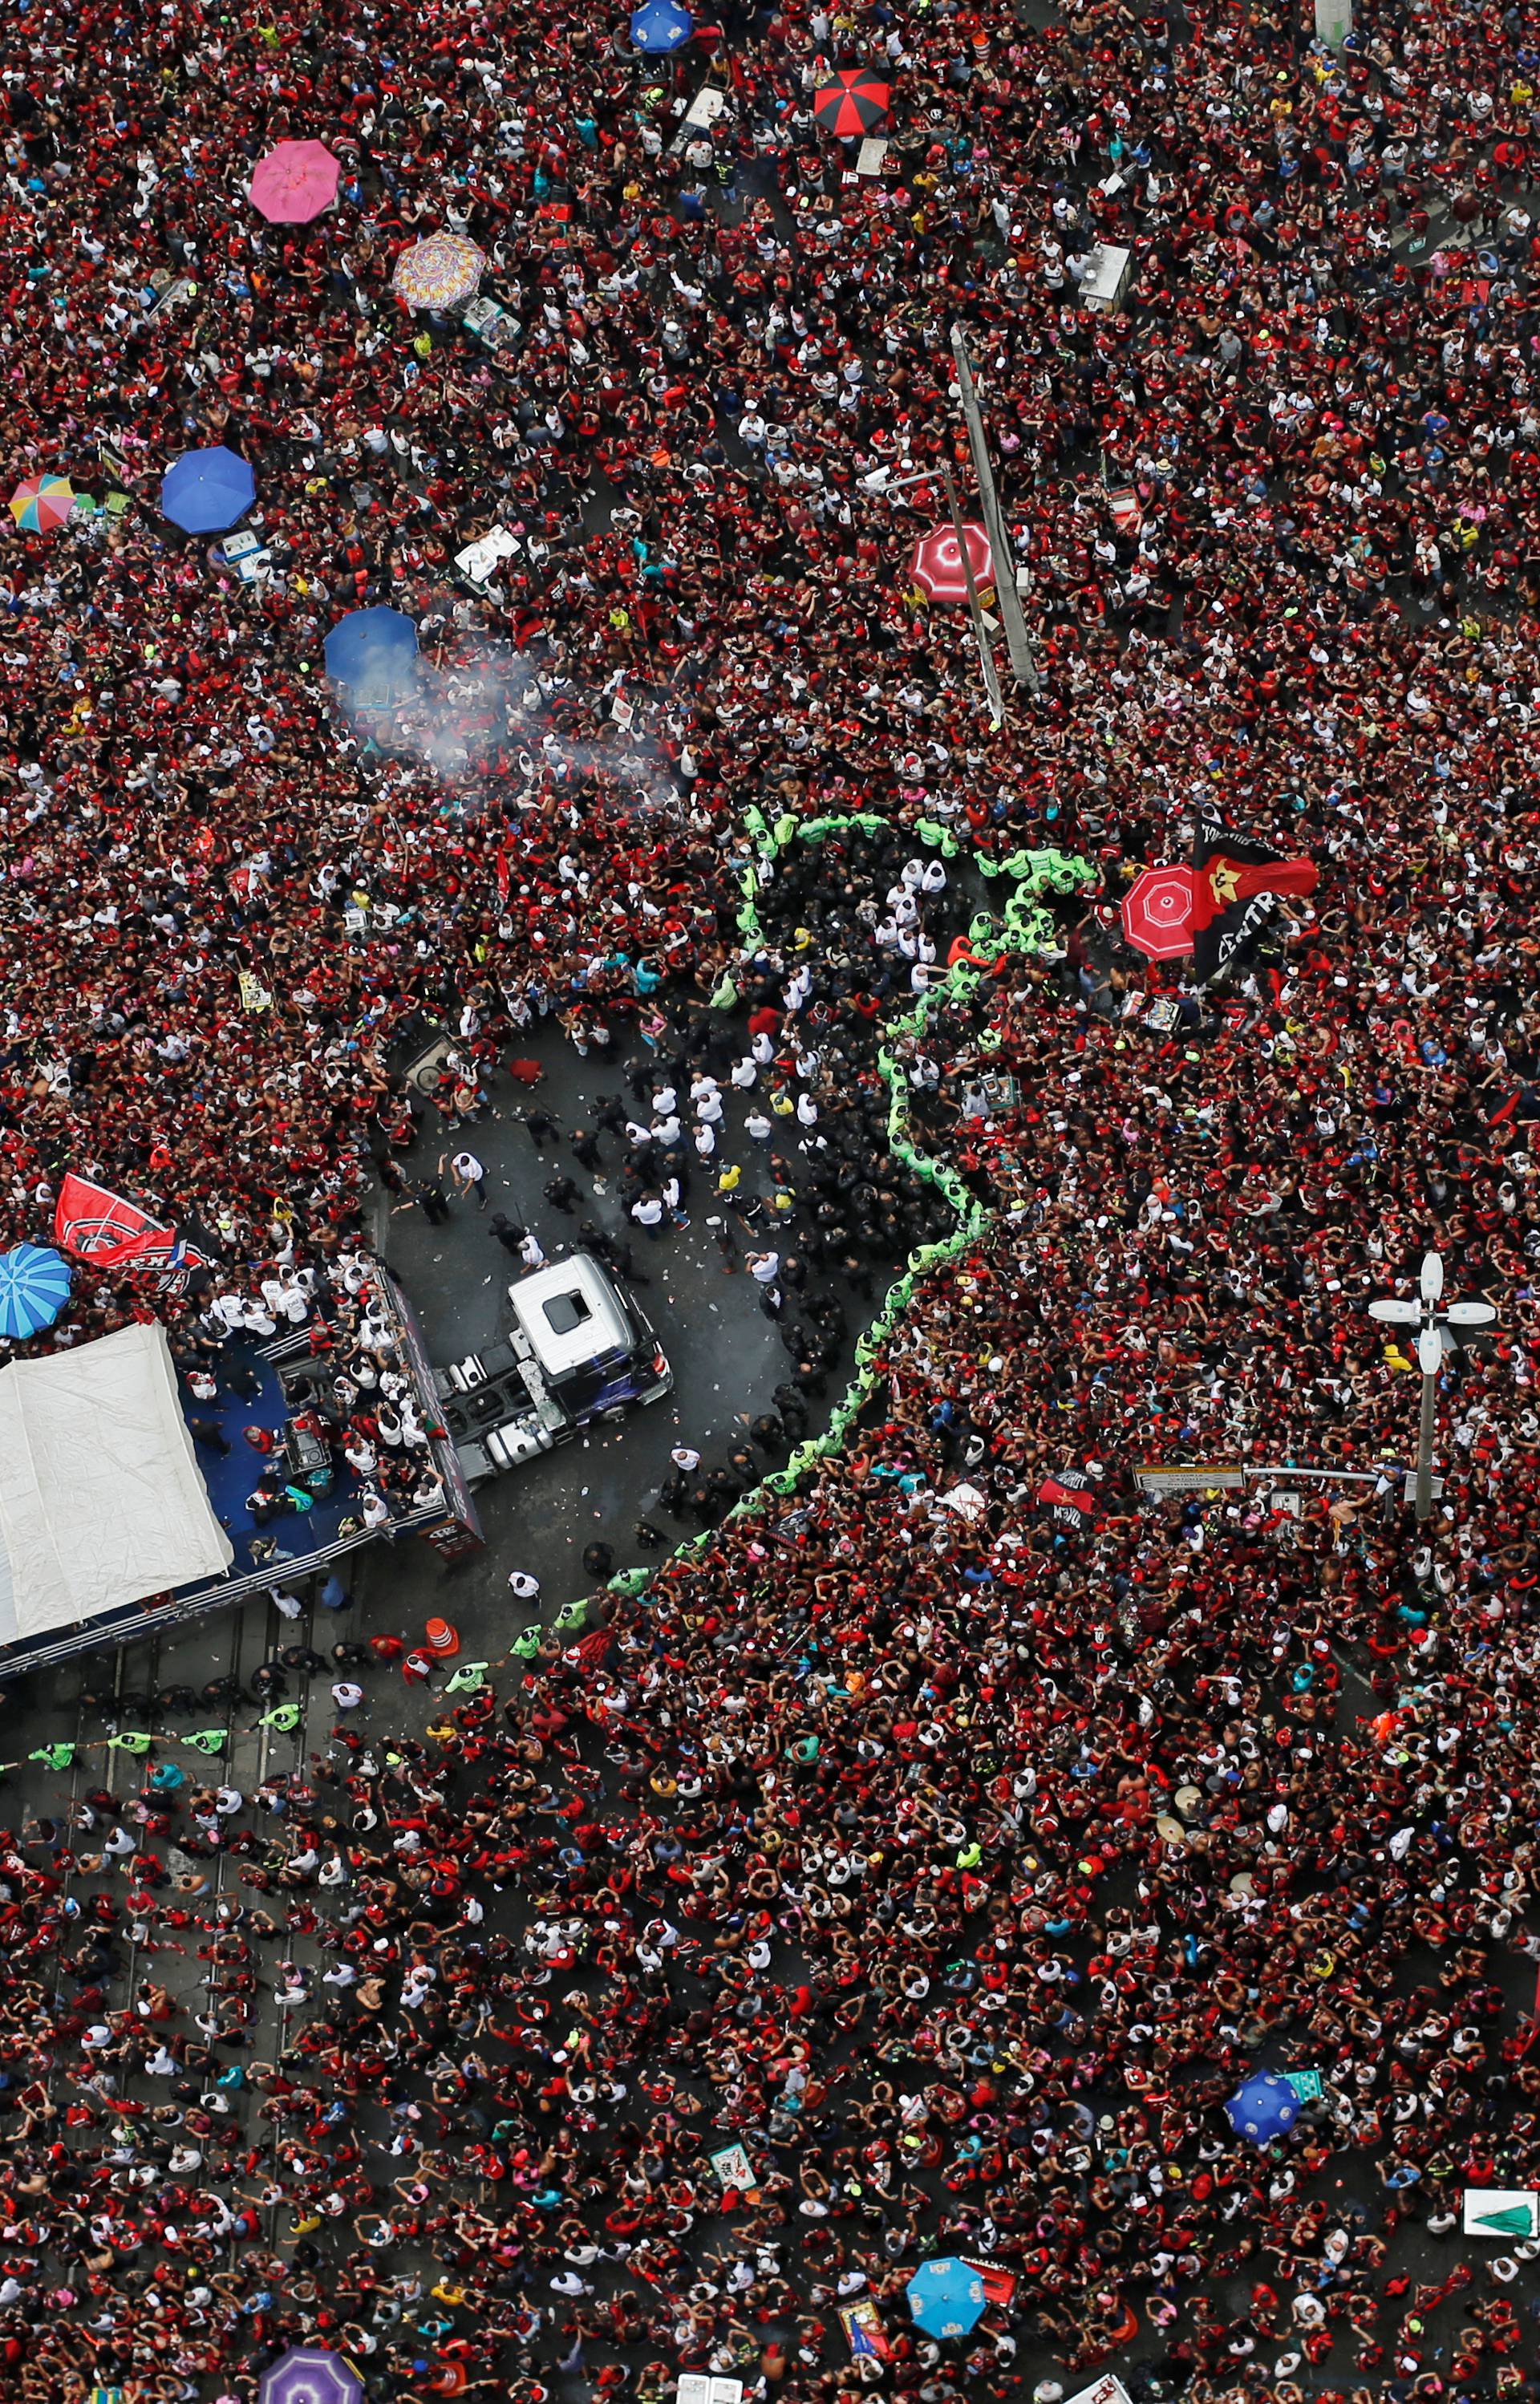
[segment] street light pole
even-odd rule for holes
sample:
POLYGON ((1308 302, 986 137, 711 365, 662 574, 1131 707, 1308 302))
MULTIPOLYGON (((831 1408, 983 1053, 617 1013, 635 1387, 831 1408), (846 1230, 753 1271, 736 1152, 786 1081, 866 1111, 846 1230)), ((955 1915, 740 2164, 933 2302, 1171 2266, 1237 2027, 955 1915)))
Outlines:
POLYGON ((1420 1270, 1420 1298, 1416 1302, 1387 1297, 1376 1299, 1368 1305, 1369 1315, 1379 1321, 1418 1327, 1417 1352, 1421 1379, 1418 1450, 1414 1484, 1415 1516, 1421 1524, 1432 1516, 1434 1503, 1433 1456, 1437 1409, 1437 1382, 1446 1349, 1447 1330, 1491 1325, 1497 1316, 1494 1307, 1482 1302, 1452 1302, 1440 1308, 1443 1288, 1443 1262, 1437 1251, 1425 1252, 1420 1270))
MULTIPOLYGON (((952 526, 957 540, 966 583, 969 608, 979 655, 982 674, 994 727, 998 729, 1004 721, 1004 705, 981 604, 954 476, 950 464, 943 461, 941 470, 952 526)), ((997 566, 997 595, 1001 588, 997 566)))
POLYGON ((1016 585, 1015 552, 1001 513, 983 421, 973 383, 963 327, 954 322, 950 338, 963 415, 987 535, 995 566, 995 587, 1012 667, 1016 681, 1036 697, 1042 693, 1041 681, 1016 585))
POLYGON ((953 473, 949 464, 942 461, 938 469, 929 468, 894 480, 884 466, 861 479, 864 489, 880 497, 918 484, 933 485, 939 477, 946 496, 950 522, 957 541, 965 580, 968 604, 993 725, 997 730, 1004 721, 1004 705, 973 566, 953 473))
POLYGON ((1418 1355, 1421 1377, 1418 1450, 1415 1478, 1415 1516, 1420 1523, 1431 1517, 1433 1507, 1433 1453, 1436 1413, 1437 1377, 1442 1360, 1443 1346, 1441 1330, 1432 1326, 1419 1335, 1418 1355))

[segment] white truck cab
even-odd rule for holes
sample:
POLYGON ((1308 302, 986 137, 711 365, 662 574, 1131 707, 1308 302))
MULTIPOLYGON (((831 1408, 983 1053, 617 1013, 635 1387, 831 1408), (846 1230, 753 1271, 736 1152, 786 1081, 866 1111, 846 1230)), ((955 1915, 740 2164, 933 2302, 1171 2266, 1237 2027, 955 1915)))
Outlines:
POLYGON ((507 1290, 513 1321, 505 1338, 436 1373, 439 1397, 465 1474, 472 1485, 567 1441, 594 1419, 618 1418, 629 1407, 657 1401, 672 1390, 673 1373, 644 1311, 596 1256, 581 1250, 560 1255, 514 1280, 507 1290))

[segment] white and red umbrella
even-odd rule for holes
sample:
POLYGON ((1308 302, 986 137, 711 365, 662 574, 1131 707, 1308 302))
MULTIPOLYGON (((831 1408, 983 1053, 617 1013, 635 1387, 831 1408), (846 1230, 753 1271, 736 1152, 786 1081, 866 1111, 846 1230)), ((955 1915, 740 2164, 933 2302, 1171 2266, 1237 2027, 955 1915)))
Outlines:
POLYGON ((1142 870, 1120 902, 1122 922, 1127 942, 1154 961, 1177 957, 1193 951, 1193 873, 1190 867, 1174 864, 1142 870))
MULTIPOLYGON (((933 601, 961 605, 968 601, 968 586, 961 548, 955 529, 950 524, 934 530, 917 540, 910 553, 909 571, 913 582, 933 601)), ((994 582, 992 555, 987 535, 981 525, 970 523, 962 527, 975 586, 981 593, 994 582)))

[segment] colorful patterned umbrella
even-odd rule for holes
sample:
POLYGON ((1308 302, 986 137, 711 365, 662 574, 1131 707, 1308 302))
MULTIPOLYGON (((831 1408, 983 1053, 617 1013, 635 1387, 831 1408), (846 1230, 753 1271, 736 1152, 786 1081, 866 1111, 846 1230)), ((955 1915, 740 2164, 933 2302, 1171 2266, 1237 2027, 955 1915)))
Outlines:
POLYGON ((308 223, 334 203, 341 174, 338 159, 318 140, 293 140, 282 142, 261 159, 253 174, 249 189, 252 204, 269 222, 308 223))
MULTIPOLYGON (((947 524, 919 538, 912 548, 908 564, 911 579, 931 600, 963 605, 968 599, 968 584, 961 550, 955 528, 947 524)), ((991 549, 985 529, 977 524, 965 524, 963 530, 976 590, 982 592, 993 584, 994 576, 991 549)))
POLYGON ((53 1324, 66 1306, 71 1289, 72 1270, 57 1251, 25 1242, 0 1255, 0 1335, 25 1340, 53 1324))
POLYGON ((1143 870, 1129 888, 1120 904, 1123 928, 1127 941, 1153 961, 1177 957, 1193 951, 1193 874, 1189 867, 1174 864, 1143 870))
POLYGON ((393 277, 393 290, 409 308, 449 308, 469 298, 476 291, 485 260, 483 251, 466 238, 441 231, 417 243, 399 259, 393 277))
POLYGON ((262 2374, 259 2386, 260 2404, 361 2404, 364 2383, 349 2360, 320 2347, 292 2348, 262 2374))
POLYGON ((234 525, 252 505, 256 496, 255 473, 249 462, 221 444, 189 452, 175 461, 162 479, 161 504, 162 514, 186 531, 193 534, 222 532, 234 525))
POLYGON ((890 86, 875 73, 866 68, 837 69, 831 80, 819 87, 814 97, 814 116, 824 131, 845 138, 857 138, 873 133, 889 113, 890 86))
POLYGON ((693 17, 674 0, 645 0, 645 4, 635 10, 630 18, 630 36, 634 49, 644 54, 666 54, 683 47, 692 37, 694 28, 693 17))
POLYGON ((77 496, 67 477, 47 475, 27 479, 16 488, 8 506, 18 525, 27 531, 52 531, 67 523, 77 505, 77 496))

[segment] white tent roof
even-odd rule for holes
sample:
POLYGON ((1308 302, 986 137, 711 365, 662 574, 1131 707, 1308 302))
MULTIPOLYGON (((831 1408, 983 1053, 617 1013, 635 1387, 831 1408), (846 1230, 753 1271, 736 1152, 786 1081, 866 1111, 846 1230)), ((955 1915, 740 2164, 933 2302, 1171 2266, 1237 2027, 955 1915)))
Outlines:
POLYGON ((227 1570, 234 1554, 208 1498, 183 1417, 165 1328, 141 1322, 71 1350, 19 1362, 0 1372, 0 1644, 37 1636, 227 1570))

